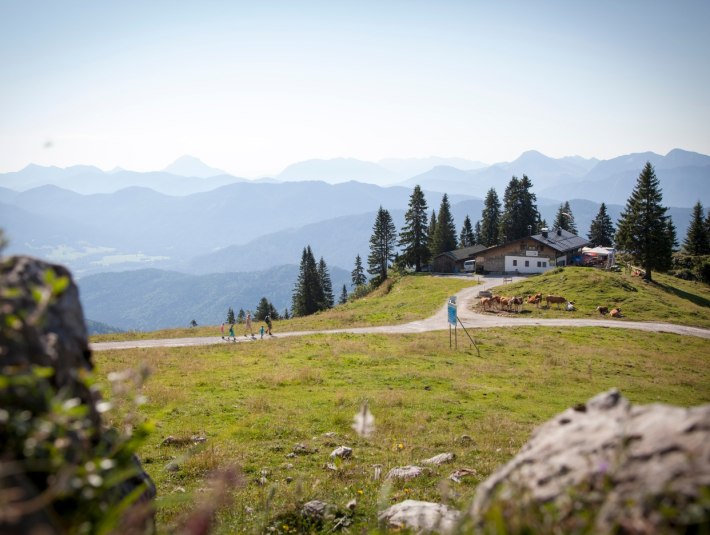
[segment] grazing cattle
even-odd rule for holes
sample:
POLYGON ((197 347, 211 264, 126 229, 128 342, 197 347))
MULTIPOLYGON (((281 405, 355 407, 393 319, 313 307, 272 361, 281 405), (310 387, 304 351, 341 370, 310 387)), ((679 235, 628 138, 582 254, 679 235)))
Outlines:
POLYGON ((502 295, 499 299, 499 305, 501 309, 505 308, 506 310, 510 310, 511 300, 513 298, 506 297, 502 297, 502 295))
POLYGON ((621 309, 619 308, 615 308, 611 310, 610 315, 612 317, 617 318, 621 318, 622 316, 621 309))
POLYGON ((529 304, 535 304, 539 309, 539 306, 542 300, 542 293, 537 293, 537 294, 529 296, 528 296, 527 300, 529 304))
POLYGON ((608 307, 603 306, 599 306, 595 309, 601 314, 599 315, 606 315, 609 311, 608 307))
POLYGON ((557 304, 557 308, 559 308, 559 305, 568 301, 565 297, 552 295, 547 295, 546 298, 547 308, 549 308, 551 303, 553 303, 557 304))
POLYGON ((523 298, 518 296, 516 296, 511 298, 511 304, 517 313, 522 309, 523 303, 523 298))

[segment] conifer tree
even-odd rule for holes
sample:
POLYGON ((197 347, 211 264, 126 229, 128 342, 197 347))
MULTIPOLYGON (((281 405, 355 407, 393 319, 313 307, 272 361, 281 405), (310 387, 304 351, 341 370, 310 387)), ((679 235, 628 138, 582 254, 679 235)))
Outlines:
POLYGON ((694 207, 690 222, 685 239, 683 243, 683 248, 686 253, 694 256, 710 254, 710 240, 705 223, 705 219, 704 210, 702 205, 699 200, 694 207))
POLYGON ((477 222, 474 227, 474 245, 482 245, 481 226, 480 221, 477 221, 477 222))
POLYGON ((430 257, 434 255, 434 243, 436 231, 437 218, 435 210, 432 210, 427 233, 427 244, 429 249, 430 257))
POLYGON ((666 269, 670 262, 673 245, 671 235, 671 228, 668 223, 666 214, 667 208, 662 206, 662 194, 659 181, 651 164, 648 161, 640 174, 618 222, 615 240, 618 248, 627 252, 644 269, 644 280, 652 281, 652 271, 666 269))
POLYGON ((360 255, 358 254, 355 260, 355 266, 351 274, 352 286, 356 288, 364 285, 367 281, 366 277, 364 273, 364 269, 360 255))
POLYGON ((423 193, 419 185, 416 185, 409 201, 408 209, 404 216, 405 224, 400 233, 400 237, 399 246, 402 247, 402 261, 405 265, 414 266, 416 272, 420 272, 423 265, 427 265, 430 255, 428 244, 427 209, 427 204, 423 193))
POLYGON ((285 308, 282 317, 285 321, 286 320, 290 319, 290 316, 288 308, 285 308))
POLYGON ((334 298, 331 277, 330 277, 326 263, 321 256, 318 266, 318 273, 323 294, 324 300, 321 306, 321 309, 326 309, 334 307, 334 298))
POLYGON ((577 230, 573 213, 570 206, 569 201, 565 201, 565 203, 560 205, 555 219, 554 226, 572 233, 576 235, 578 231, 577 230))
POLYGON ((339 300, 339 304, 343 304, 347 303, 348 298, 348 294, 346 285, 344 283, 342 289, 341 294, 339 300))
POLYGON ((612 247, 614 238, 614 227, 611 218, 609 217, 605 203, 601 203, 599 210, 595 218, 591 223, 588 237, 592 245, 596 247, 612 247))
POLYGON ((540 219, 536 204, 536 195, 531 192, 532 184, 528 176, 524 175, 522 179, 513 176, 507 187, 504 195, 503 210, 500 220, 499 236, 506 242, 513 241, 528 235, 530 231, 538 227, 540 219))
POLYGON ((232 307, 229 307, 228 310, 226 320, 227 324, 231 324, 235 323, 235 317, 234 312, 232 307))
POLYGON ((480 222, 480 243, 488 247, 499 244, 500 211, 501 207, 495 188, 491 188, 487 193, 485 200, 480 222))
POLYGON ((468 215, 466 215, 462 228, 459 239, 459 247, 461 248, 473 246, 475 243, 475 236, 471 221, 468 215))
POLYGON ((389 212, 380 206, 373 227, 373 233, 370 239, 370 253, 368 257, 368 273, 373 276, 373 280, 379 283, 386 279, 389 266, 395 257, 395 248, 397 237, 396 229, 389 212))
POLYGON ((448 195, 444 194, 442 198, 434 234, 433 257, 441 253, 457 249, 457 243, 456 230, 448 199, 448 195))
POLYGON ((292 297, 292 316, 303 316, 312 314, 319 310, 324 301, 324 297, 316 262, 309 244, 303 251, 298 278, 292 297))
POLYGON ((266 297, 262 297, 259 302, 255 310, 254 315, 254 320, 258 321, 262 321, 267 315, 271 314, 273 307, 269 302, 266 297))

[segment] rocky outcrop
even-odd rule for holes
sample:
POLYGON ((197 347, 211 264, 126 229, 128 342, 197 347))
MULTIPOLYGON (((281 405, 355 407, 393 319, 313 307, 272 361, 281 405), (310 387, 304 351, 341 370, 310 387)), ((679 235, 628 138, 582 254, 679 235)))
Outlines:
MULTIPOLYGON (((0 513, 0 533, 57 533, 72 531, 72 526, 67 524, 82 506, 98 508, 118 502, 138 487, 144 488, 142 499, 144 506, 155 494, 155 487, 134 456, 115 460, 105 458, 106 451, 113 451, 120 439, 118 434, 103 429, 98 406, 99 396, 85 379, 93 367, 78 290, 66 268, 29 257, 14 257, 0 260, 0 371, 5 381, 0 387, 0 464, 0 494, 7 497, 0 513), (132 470, 135 475, 110 488, 103 487, 114 470, 132 470)), ((144 511, 138 525, 152 525, 152 514, 144 511)))
POLYGON ((412 500, 405 500, 386 509, 378 514, 378 519, 389 528, 397 530, 404 529, 410 530, 415 533, 439 533, 444 534, 453 533, 460 518, 460 512, 450 508, 443 504, 412 500))
POLYGON ((590 530, 601 533, 614 532, 647 533, 680 529, 710 521, 710 404, 686 409, 658 404, 634 406, 614 389, 593 398, 585 404, 569 409, 538 428, 517 456, 493 474, 478 487, 471 510, 474 521, 483 526, 491 511, 502 512, 511 532, 527 528, 537 531, 556 525, 563 532, 579 526, 580 521, 586 521, 590 530))

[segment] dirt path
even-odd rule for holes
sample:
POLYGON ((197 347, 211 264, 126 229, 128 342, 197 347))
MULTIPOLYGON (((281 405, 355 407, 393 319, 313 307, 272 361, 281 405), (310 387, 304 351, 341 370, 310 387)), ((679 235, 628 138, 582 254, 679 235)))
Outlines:
MULTIPOLYGON (((479 291, 485 290, 505 284, 503 277, 486 277, 479 285, 465 289, 457 293, 457 313, 462 324, 468 329, 480 329, 484 328, 530 326, 591 327, 628 329, 655 332, 673 333, 710 339, 710 330, 682 325, 656 322, 645 322, 621 321, 610 319, 568 319, 564 318, 554 319, 505 317, 489 314, 480 314, 473 311, 473 306, 479 291)), ((448 324, 446 303, 432 317, 400 325, 338 329, 326 331, 297 331, 280 333, 273 338, 279 338, 317 334, 338 333, 355 333, 359 334, 378 333, 416 333, 446 329, 448 324)), ((179 347, 224 344, 224 340, 217 336, 209 337, 125 341, 119 342, 101 342, 91 344, 91 350, 96 351, 119 349, 164 347, 179 347)), ((237 337, 237 343, 249 342, 254 340, 237 337)), ((515 281, 523 279, 519 276, 515 281)))

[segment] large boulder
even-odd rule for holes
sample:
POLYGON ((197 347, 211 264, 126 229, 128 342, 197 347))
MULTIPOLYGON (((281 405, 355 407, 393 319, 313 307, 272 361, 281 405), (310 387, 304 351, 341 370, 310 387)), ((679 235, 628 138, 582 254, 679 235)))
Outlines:
POLYGON ((141 506, 133 509, 131 529, 153 525, 151 501, 155 494, 155 487, 134 456, 128 438, 103 427, 99 407, 100 397, 88 378, 93 368, 84 318, 77 288, 67 268, 28 257, 0 258, 0 375, 0 385, 0 494, 6 497, 0 512, 0 533, 57 533, 72 532, 93 523, 94 531, 129 493, 141 506))
POLYGON ((504 518, 509 532, 532 531, 551 531, 554 526, 559 532, 580 531, 609 532, 648 533, 682 530, 710 522, 710 405, 682 408, 659 404, 634 406, 615 389, 594 397, 585 404, 567 410, 536 429, 529 441, 512 460, 493 474, 478 487, 470 512, 475 523, 481 527, 494 518, 504 518))

